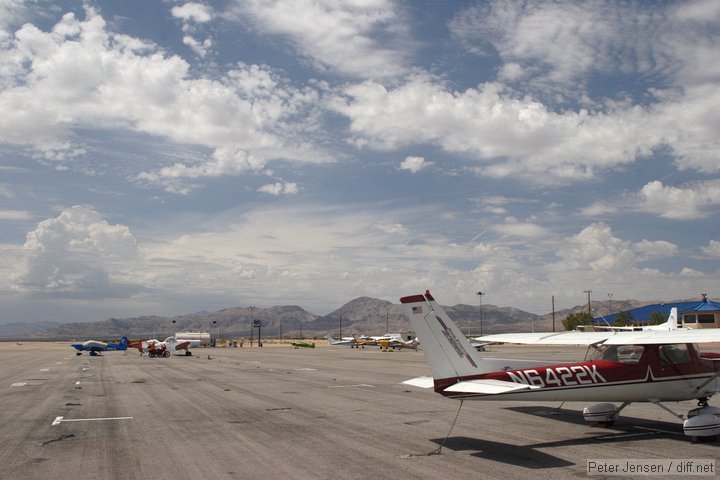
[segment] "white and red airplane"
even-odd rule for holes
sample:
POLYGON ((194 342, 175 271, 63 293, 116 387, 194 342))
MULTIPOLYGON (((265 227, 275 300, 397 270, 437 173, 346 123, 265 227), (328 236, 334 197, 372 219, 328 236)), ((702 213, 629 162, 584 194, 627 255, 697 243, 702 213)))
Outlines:
POLYGON ((185 355, 189 356, 193 354, 188 349, 200 345, 200 340, 177 339, 174 337, 167 337, 163 342, 159 341, 155 339, 151 339, 146 341, 142 341, 138 343, 138 348, 141 353, 148 353, 148 356, 169 357, 171 351, 185 350, 185 355))
POLYGON ((489 335, 479 338, 484 341, 552 345, 587 345, 594 348, 594 355, 587 361, 562 364, 550 362, 488 358, 479 354, 427 290, 426 293, 401 298, 413 328, 419 339, 432 372, 432 377, 419 377, 402 383, 431 389, 447 398, 461 399, 511 401, 582 401, 599 402, 584 409, 583 416, 591 424, 610 425, 617 419, 620 411, 633 402, 652 402, 684 421, 683 427, 686 435, 699 439, 713 439, 720 435, 720 408, 709 406, 708 399, 719 389, 720 355, 700 352, 696 343, 720 342, 720 329, 684 330, 660 330, 633 332, 575 332, 489 335), (698 406, 684 417, 673 412, 660 402, 692 400, 698 400, 698 406), (621 402, 620 407, 610 402, 621 402))

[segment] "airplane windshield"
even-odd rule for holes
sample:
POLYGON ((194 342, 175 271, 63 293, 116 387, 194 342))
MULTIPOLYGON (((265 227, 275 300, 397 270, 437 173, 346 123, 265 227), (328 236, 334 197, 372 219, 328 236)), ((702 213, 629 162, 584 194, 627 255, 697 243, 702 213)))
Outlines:
POLYGON ((591 357, 592 360, 602 360, 616 362, 626 364, 635 364, 639 362, 644 352, 644 347, 639 345, 603 345, 596 350, 591 357))

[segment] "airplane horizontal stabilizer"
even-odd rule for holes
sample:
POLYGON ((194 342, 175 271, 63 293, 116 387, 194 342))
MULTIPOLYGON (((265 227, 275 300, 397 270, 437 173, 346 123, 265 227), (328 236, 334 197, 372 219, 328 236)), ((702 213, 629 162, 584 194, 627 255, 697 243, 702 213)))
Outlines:
POLYGON ((474 380, 462 381, 452 385, 444 390, 446 392, 466 393, 485 394, 490 395, 507 393, 522 390, 538 389, 539 387, 526 384, 515 383, 506 381, 489 379, 480 379, 474 380))
POLYGON ((433 377, 427 376, 422 376, 406 380, 401 383, 417 387, 424 388, 434 388, 434 381, 433 377))

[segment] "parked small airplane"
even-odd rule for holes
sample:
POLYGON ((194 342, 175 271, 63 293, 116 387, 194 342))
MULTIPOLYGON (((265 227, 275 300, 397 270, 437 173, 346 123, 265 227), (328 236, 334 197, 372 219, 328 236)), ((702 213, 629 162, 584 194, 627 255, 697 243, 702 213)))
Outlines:
POLYGON ((105 351, 127 350, 129 341, 127 337, 122 337, 121 341, 116 344, 93 340, 89 340, 82 343, 75 344, 71 344, 72 347, 76 349, 76 355, 81 355, 83 351, 88 351, 90 356, 94 356, 98 355, 98 352, 105 351))
POLYGON ((488 335, 479 338, 483 341, 553 345, 587 345, 595 350, 590 360, 565 364, 528 360, 514 360, 487 358, 479 354, 427 290, 426 294, 401 297, 411 323, 419 338, 433 377, 419 377, 402 383, 430 389, 446 397, 460 399, 513 401, 601 401, 586 408, 582 412, 587 422, 598 425, 612 425, 622 410, 633 402, 652 402, 682 420, 685 434, 695 438, 716 438, 720 433, 720 408, 709 406, 707 401, 718 389, 720 370, 720 354, 700 353, 695 343, 720 343, 720 329, 625 332, 574 332, 488 335), (677 414, 660 402, 681 400, 698 400, 698 407, 689 411, 686 417, 677 414), (620 407, 610 402, 621 402, 620 407))
POLYGON ((340 340, 335 339, 330 335, 326 336, 330 345, 334 346, 339 345, 348 345, 352 348, 365 348, 365 346, 377 346, 379 341, 375 338, 385 338, 383 337, 374 337, 362 336, 358 337, 355 333, 350 337, 344 337, 340 340))
POLYGON ((349 345, 353 346, 357 344, 357 339, 354 337, 342 337, 342 339, 336 339, 331 336, 332 335, 327 335, 327 339, 330 345, 336 346, 337 345, 349 345))
POLYGON ((408 349, 417 350, 420 341, 416 338, 412 340, 408 341, 404 341, 400 339, 394 338, 396 339, 382 339, 377 341, 379 345, 383 351, 392 351, 395 349, 403 350, 401 349, 408 349))
POLYGON ((636 326, 614 326, 609 324, 605 325, 593 325, 592 328, 596 331, 649 331, 684 330, 688 330, 685 328, 678 327, 677 319, 678 315, 677 308, 673 306, 667 321, 661 324, 656 325, 636 326))
POLYGON ((147 353, 151 356, 160 356, 169 357, 171 351, 185 350, 185 355, 189 356, 193 354, 188 349, 200 345, 200 340, 180 339, 170 336, 161 342, 155 339, 151 339, 146 341, 138 342, 138 348, 141 353, 147 353))
POLYGON ((304 348, 310 348, 314 349, 315 347, 315 343, 313 342, 308 342, 298 341, 296 342, 291 342, 291 344, 295 349, 304 348))

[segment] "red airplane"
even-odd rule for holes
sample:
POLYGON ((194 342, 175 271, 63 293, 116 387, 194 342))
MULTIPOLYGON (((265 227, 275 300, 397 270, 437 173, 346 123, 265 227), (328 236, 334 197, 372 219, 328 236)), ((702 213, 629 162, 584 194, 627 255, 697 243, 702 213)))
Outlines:
POLYGON ((720 342, 720 329, 647 331, 631 332, 576 332, 488 335, 477 340, 492 342, 556 345, 589 345, 595 350, 590 360, 564 364, 527 360, 494 359, 481 356, 427 290, 426 293, 401 298, 413 328, 419 339, 433 376, 415 378, 402 383, 432 389, 443 396, 456 399, 537 401, 601 401, 584 409, 583 416, 588 423, 607 426, 615 422, 621 410, 634 402, 652 402, 684 421, 684 433, 695 439, 715 439, 720 433, 720 408, 709 406, 708 399, 717 391, 720 372, 720 355, 700 352, 696 343, 720 342), (684 417, 673 412, 660 402, 698 400, 698 406, 684 417), (621 402, 620 407, 610 402, 621 402))

